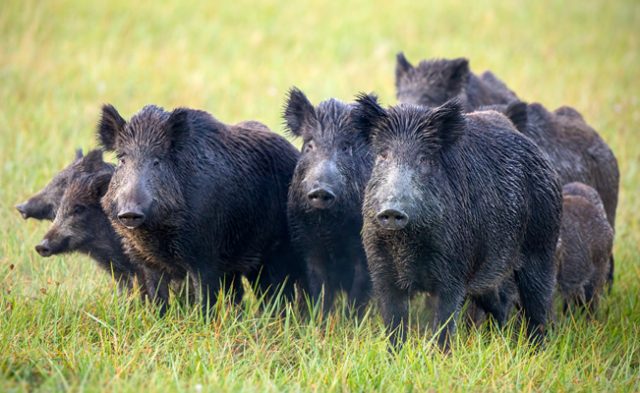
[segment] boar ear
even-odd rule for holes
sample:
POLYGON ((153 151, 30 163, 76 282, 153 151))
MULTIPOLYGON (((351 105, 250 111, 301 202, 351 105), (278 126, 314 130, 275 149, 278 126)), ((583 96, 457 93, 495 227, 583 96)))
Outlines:
POLYGON ((357 130, 366 136, 367 140, 370 140, 374 129, 382 121, 387 118, 387 111, 379 105, 377 96, 371 93, 369 94, 361 93, 356 96, 356 105, 351 114, 351 118, 355 129, 357 130))
POLYGON ((454 143, 465 131, 465 120, 461 103, 458 99, 453 99, 446 102, 442 105, 433 109, 429 115, 426 124, 429 129, 434 129, 442 147, 447 147, 454 143))
POLYGON ((83 157, 83 153, 82 148, 77 148, 75 152, 75 160, 77 160, 83 157))
POLYGON ((450 77, 450 82, 456 85, 461 85, 466 82, 470 74, 469 61, 465 58, 458 58, 450 61, 450 72, 449 79, 450 77))
POLYGON ((88 152, 86 156, 82 159, 82 164, 84 171, 89 173, 98 171, 103 168, 104 163, 103 158, 103 151, 100 149, 95 149, 89 152, 88 152))
POLYGON ((403 52, 399 52, 396 57, 397 62, 396 63, 396 68, 395 72, 396 78, 396 85, 401 78, 401 77, 414 68, 406 58, 403 52))
POLYGON ((92 177, 91 183, 91 187, 96 197, 101 198, 105 195, 107 191, 112 177, 112 173, 104 171, 92 177))
POLYGON ((102 107, 102 115, 98 127, 98 138, 99 142, 106 150, 111 151, 115 149, 116 140, 117 136, 122 130, 126 124, 126 122, 112 105, 107 104, 102 107))
POLYGON ((170 141, 171 148, 179 148, 182 144, 182 142, 188 134, 190 130, 189 115, 189 109, 185 108, 176 108, 171 113, 167 121, 165 130, 170 141))
POLYGON ((528 117, 527 112, 527 104, 520 101, 516 101, 509 104, 508 105, 505 111, 505 115, 510 119, 518 131, 525 132, 527 128, 528 117))
POLYGON ((311 126, 316 120, 316 114, 315 109, 303 92, 296 87, 292 87, 289 91, 283 114, 287 131, 292 137, 301 137, 304 131, 304 126, 311 126))

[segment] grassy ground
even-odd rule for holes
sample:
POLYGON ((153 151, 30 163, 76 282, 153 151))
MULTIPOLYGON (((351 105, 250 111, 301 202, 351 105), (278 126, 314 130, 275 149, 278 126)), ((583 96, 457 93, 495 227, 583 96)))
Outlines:
MULTIPOLYGON (((432 390, 483 391, 640 391, 640 262, 639 141, 636 128, 640 122, 640 5, 637 1, 463 2, 367 1, 346 2, 256 2, 240 0, 213 5, 184 1, 162 6, 157 2, 112 0, 107 2, 4 0, 0 10, 0 391, 18 390, 205 391, 353 390, 416 391, 432 390), (619 160, 622 174, 616 245, 617 269, 614 291, 605 299, 596 322, 561 318, 550 335, 546 348, 534 354, 518 340, 517 329, 497 333, 487 326, 477 331, 461 331, 450 357, 433 350, 431 335, 414 334, 399 356, 389 356, 376 310, 358 324, 338 312, 324 324, 299 321, 292 313, 281 319, 259 311, 250 297, 242 313, 222 307, 215 319, 207 323, 193 310, 176 307, 162 320, 139 304, 117 296, 108 278, 97 272, 88 258, 75 256, 40 259, 33 249, 49 224, 22 220, 12 206, 30 195, 71 159, 75 148, 95 146, 93 131, 101 103, 112 102, 127 117, 147 103, 204 108, 227 123, 256 118, 281 133, 280 112, 287 87, 295 84, 316 101, 333 96, 349 101, 357 91, 377 91, 385 103, 394 103, 394 54, 403 49, 409 58, 468 56, 476 72, 490 68, 527 101, 541 101, 551 109, 566 103, 578 108, 613 148, 619 160)), ((423 307, 414 307, 414 320, 426 325, 423 307)))

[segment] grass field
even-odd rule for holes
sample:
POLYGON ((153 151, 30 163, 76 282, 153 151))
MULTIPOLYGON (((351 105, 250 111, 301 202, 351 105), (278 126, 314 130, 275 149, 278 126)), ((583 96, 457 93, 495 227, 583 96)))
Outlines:
MULTIPOLYGON (((243 1, 164 4, 147 1, 3 1, 0 7, 0 391, 252 391, 640 391, 640 199, 640 137, 640 3, 636 1, 441 1, 429 2, 399 1, 309 2, 243 1), (175 307, 161 319, 140 304, 118 296, 109 278, 97 272, 89 258, 77 256, 40 258, 33 249, 47 229, 48 223, 22 220, 13 207, 39 189, 72 158, 75 147, 92 148, 100 105, 110 101, 127 117, 148 103, 203 108, 227 123, 256 118, 282 133, 280 114, 286 90, 296 84, 315 102, 331 96, 350 101, 358 91, 377 91, 384 103, 393 104, 395 53, 403 49, 409 58, 469 56, 473 70, 491 69, 526 101, 540 101, 551 109, 564 104, 575 106, 615 150, 622 173, 615 249, 617 265, 615 287, 603 303, 596 321, 560 317, 543 350, 533 353, 513 328, 501 333, 486 326, 477 331, 462 328, 450 356, 435 351, 429 334, 415 332, 398 356, 388 355, 381 323, 375 308, 358 324, 337 311, 324 323, 301 321, 291 312, 281 319, 259 309, 249 296, 241 311, 223 307, 208 324, 192 309, 175 307)), ((414 324, 426 325, 425 309, 414 303, 414 324)))

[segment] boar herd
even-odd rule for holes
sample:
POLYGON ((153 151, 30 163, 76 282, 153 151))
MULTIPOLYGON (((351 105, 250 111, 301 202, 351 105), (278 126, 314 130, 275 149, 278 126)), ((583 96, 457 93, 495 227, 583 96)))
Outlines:
POLYGON ((164 314, 171 296, 188 296, 208 310, 222 291, 236 304, 243 299, 243 278, 267 301, 280 293, 288 302, 300 302, 305 294, 327 314, 341 290, 359 315, 374 298, 394 346, 405 341, 409 299, 414 293, 425 292, 432 296, 439 347, 447 349, 462 306, 468 299, 471 311, 485 314, 502 326, 514 308, 520 311, 531 341, 543 340, 556 293, 566 309, 583 311, 592 316, 605 289, 613 284, 614 260, 612 253, 619 184, 618 162, 609 147, 574 108, 562 107, 551 112, 539 103, 526 104, 491 72, 472 74, 467 58, 426 60, 414 67, 401 52, 397 57, 396 76, 397 105, 383 108, 374 94, 359 94, 351 104, 331 98, 314 106, 298 88, 291 88, 282 114, 288 135, 302 141, 301 151, 256 120, 228 126, 202 110, 180 108, 170 111, 149 104, 127 121, 110 105, 104 105, 96 133, 100 148, 77 157, 42 190, 17 208, 23 217, 54 221, 36 250, 43 257, 77 251, 88 255, 115 280, 123 293, 137 288, 142 298, 155 304, 164 314), (103 150, 116 153, 117 166, 103 160, 103 150))

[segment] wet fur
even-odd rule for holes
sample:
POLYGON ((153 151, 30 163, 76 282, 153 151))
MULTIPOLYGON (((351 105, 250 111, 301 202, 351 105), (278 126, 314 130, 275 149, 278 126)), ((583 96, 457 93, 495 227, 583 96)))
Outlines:
POLYGON ((613 245, 613 230, 607 220, 605 210, 597 192, 593 188, 581 183, 575 182, 563 186, 563 214, 560 235, 556 252, 556 258, 558 266, 558 291, 562 296, 565 309, 576 307, 582 307, 590 311, 590 317, 595 313, 607 278, 608 267, 613 245))
POLYGON ((464 58, 423 60, 415 67, 407 60, 403 53, 399 53, 397 57, 396 72, 396 95, 400 103, 405 103, 432 107, 441 105, 447 101, 456 98, 462 103, 466 111, 470 111, 480 106, 498 104, 507 104, 518 99, 515 93, 489 71, 478 76, 470 71, 468 60, 464 58))
POLYGON ((288 216, 293 242, 306 262, 310 294, 315 302, 319 297, 324 286, 324 311, 328 313, 339 290, 347 292, 348 298, 360 312, 369 299, 370 281, 360 234, 362 226, 362 203, 365 185, 368 180, 373 162, 366 139, 352 127, 350 116, 353 106, 333 99, 323 101, 316 107, 312 106, 302 92, 294 88, 290 92, 284 116, 290 134, 303 139, 302 153, 295 170, 288 198, 288 216), (322 160, 330 160, 338 168, 331 185, 336 195, 336 203, 327 210, 312 209, 307 197, 311 187, 305 179, 322 160), (309 150, 309 143, 315 147, 309 150))
POLYGON ((481 300, 488 296, 490 304, 498 304, 495 289, 514 276, 523 305, 529 333, 535 340, 543 337, 555 281, 556 270, 553 258, 560 224, 561 204, 560 188, 556 174, 537 146, 517 132, 506 118, 494 112, 463 115, 460 103, 453 101, 433 110, 406 104, 383 110, 374 97, 360 96, 354 116, 364 132, 369 132, 377 159, 365 192, 363 237, 375 293, 378 298, 383 318, 395 342, 404 338, 409 295, 417 291, 426 291, 437 297, 436 326, 446 326, 439 338, 440 345, 446 347, 456 324, 449 318, 458 312, 466 295, 481 300), (402 165, 401 180, 406 186, 406 208, 411 220, 405 229, 397 231, 382 230, 376 221, 381 202, 392 190, 386 189, 387 176, 395 165, 402 165), (381 155, 385 151, 401 155, 383 163, 381 155), (428 173, 411 177, 410 172, 419 173, 428 173), (422 159, 424 166, 416 166, 422 159))
MULTIPOLYGON (((221 281, 232 284, 241 299, 240 275, 244 275, 264 291, 273 291, 277 285, 286 283, 283 295, 292 298, 294 283, 303 282, 304 269, 290 246, 286 215, 287 192, 298 155, 294 147, 283 138, 249 122, 237 127, 223 124, 204 111, 181 108, 169 113, 156 106, 146 106, 126 124, 112 107, 106 106, 98 130, 98 136, 105 148, 133 157, 134 163, 118 167, 102 205, 115 228, 123 238, 127 250, 159 277, 176 277, 189 276, 203 304, 215 301, 221 281), (149 219, 140 227, 131 231, 118 222, 118 192, 126 178, 138 174, 153 156, 163 160, 157 171, 143 180, 153 199, 149 219)), ((157 284, 162 298, 167 293, 165 280, 157 284)))

